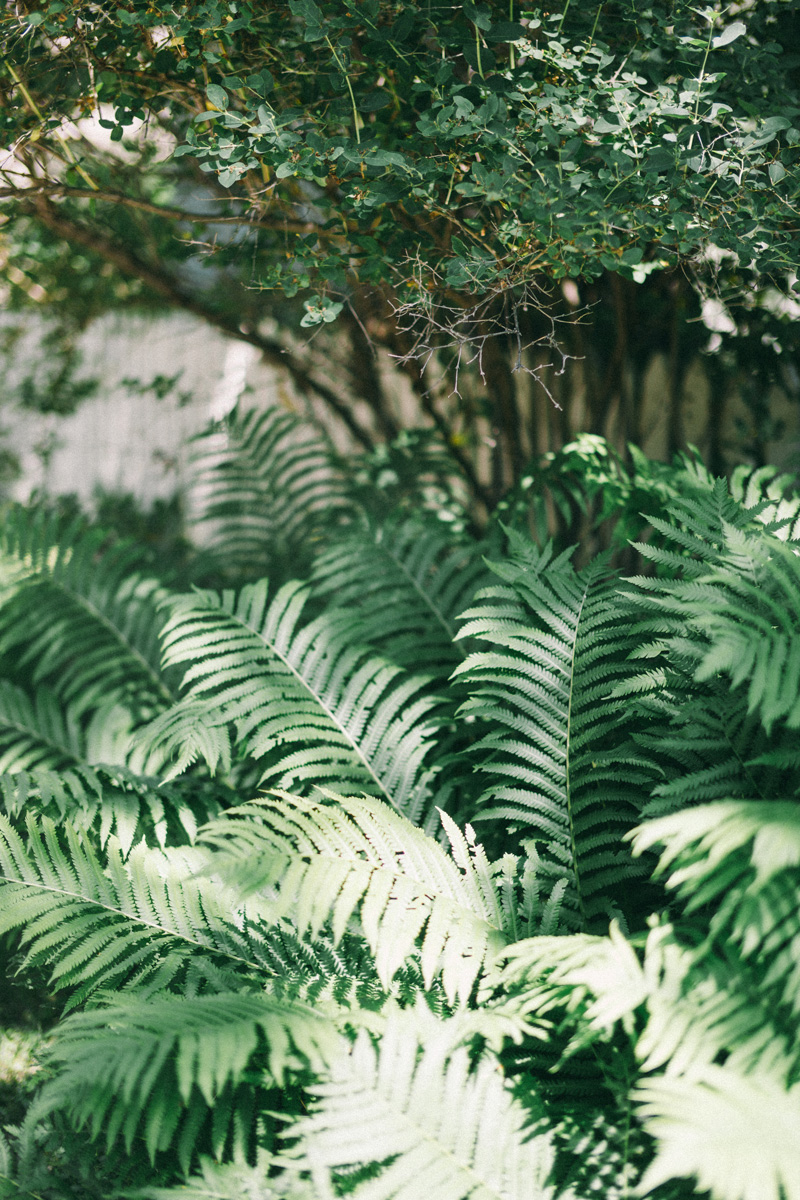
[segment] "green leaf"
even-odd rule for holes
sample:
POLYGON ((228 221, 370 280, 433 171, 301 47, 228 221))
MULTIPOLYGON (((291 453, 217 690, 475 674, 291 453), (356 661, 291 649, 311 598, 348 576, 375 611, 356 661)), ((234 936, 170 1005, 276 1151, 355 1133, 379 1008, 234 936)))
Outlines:
POLYGON ((742 21, 735 21, 720 34, 713 38, 711 45, 713 49, 718 49, 728 45, 747 32, 747 27, 742 21))
POLYGON ((209 84, 206 90, 206 94, 211 104, 221 111, 227 110, 229 103, 229 99, 226 91, 220 86, 216 84, 209 84))

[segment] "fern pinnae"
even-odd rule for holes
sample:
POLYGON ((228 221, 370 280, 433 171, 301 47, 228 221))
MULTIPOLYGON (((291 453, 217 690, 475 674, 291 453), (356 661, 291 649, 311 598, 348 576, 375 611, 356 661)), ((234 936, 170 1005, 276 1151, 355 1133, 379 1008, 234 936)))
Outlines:
POLYGON ((443 529, 442 522, 415 518, 388 520, 379 525, 369 520, 353 531, 343 532, 315 559, 310 580, 315 594, 342 608, 352 609, 354 638, 373 645, 388 658, 407 669, 445 678, 464 655, 461 644, 454 641, 457 615, 469 603, 486 574, 478 546, 443 529))
POLYGON ((0 869, 3 897, 0 930, 21 928, 31 961, 50 962, 54 982, 78 989, 71 1003, 79 1003, 90 993, 120 986, 130 980, 144 981, 169 959, 172 964, 166 983, 185 971, 194 955, 205 956, 238 973, 272 974, 271 954, 256 930, 248 933, 244 910, 233 905, 233 896, 215 880, 198 876, 208 859, 198 851, 154 851, 139 843, 124 860, 115 839, 109 839, 102 857, 67 823, 62 834, 70 853, 67 858, 54 823, 45 818, 29 817, 27 846, 5 817, 0 814, 0 869))
POLYGON ((487 1200, 546 1200, 554 1194, 547 1183, 554 1159, 547 1135, 530 1136, 525 1109, 514 1099, 492 1062, 484 1059, 472 1070, 467 1049, 459 1043, 458 1022, 439 1021, 419 1010, 390 1013, 377 1051, 363 1031, 350 1051, 332 1064, 328 1076, 313 1089, 317 1099, 314 1109, 289 1132, 300 1140, 291 1156, 298 1166, 338 1172, 363 1162, 382 1164, 377 1174, 353 1189, 355 1200, 414 1200, 421 1188, 444 1200, 462 1200, 479 1196, 487 1200))
POLYGON ((329 922, 336 942, 343 934, 357 910, 382 985, 387 989, 407 958, 415 957, 418 939, 423 978, 427 988, 440 973, 448 999, 465 1001, 483 967, 506 940, 501 909, 494 892, 487 901, 473 856, 462 854, 458 866, 436 841, 377 799, 328 795, 320 802, 278 792, 274 798, 254 801, 209 824, 203 839, 217 850, 211 867, 235 888, 237 879, 244 892, 277 890, 275 916, 291 919, 302 936, 308 930, 315 937, 329 922))
POLYGON ((31 671, 34 683, 49 683, 65 701, 86 710, 105 704, 123 703, 138 715, 151 716, 175 699, 168 682, 160 670, 158 650, 159 606, 167 591, 158 582, 142 573, 140 552, 125 543, 108 544, 108 534, 77 523, 58 538, 55 523, 16 509, 7 517, 1 549, 22 574, 0 603, 0 650, 31 671))
POLYGON ((235 722, 240 746, 262 764, 262 781, 287 786, 335 785, 340 789, 369 790, 401 810, 419 814, 429 805, 433 771, 426 763, 434 741, 436 698, 426 694, 427 679, 409 674, 350 639, 349 615, 335 611, 321 614, 305 626, 298 627, 310 592, 296 581, 283 586, 269 603, 266 580, 234 593, 203 593, 176 602, 165 630, 165 660, 170 664, 186 664, 186 699, 152 728, 154 748, 165 730, 174 741, 190 735, 195 716, 206 705, 205 726, 211 729, 235 722))
POLYGON ((331 526, 350 509, 342 476, 323 437, 291 413, 277 406, 262 410, 237 408, 222 421, 211 425, 195 438, 194 524, 204 548, 198 564, 200 571, 211 571, 238 582, 275 571, 276 563, 288 562, 296 572, 298 559, 306 558, 321 530, 331 526))
MULTIPOLYGON (((236 1089, 252 1091, 255 1081, 247 1073, 258 1052, 262 1058, 259 1087, 283 1086, 288 1077, 309 1069, 321 1073, 341 1050, 335 1013, 265 993, 231 992, 193 997, 165 996, 144 998, 135 995, 105 1003, 100 1009, 70 1016, 60 1027, 48 1053, 48 1063, 58 1074, 42 1091, 40 1106, 68 1108, 76 1124, 91 1123, 95 1137, 105 1124, 107 1146, 121 1136, 129 1151, 134 1135, 143 1137, 151 1158, 170 1145, 179 1122, 184 1126, 178 1153, 187 1170, 199 1123, 219 1104, 236 1110, 236 1089), (174 1115, 165 1139, 160 1103, 165 1097, 174 1115)), ((250 1150, 243 1130, 231 1130, 241 1150, 250 1150)))
POLYGON ((631 824, 643 767, 633 747, 627 748, 619 731, 620 707, 611 697, 614 682, 621 676, 631 639, 619 616, 614 589, 603 560, 576 574, 565 554, 552 561, 550 551, 536 556, 530 548, 496 570, 506 584, 486 590, 465 615, 465 633, 489 643, 491 649, 473 654, 455 673, 473 693, 461 708, 489 728, 474 750, 484 757, 478 768, 499 781, 483 793, 481 819, 509 817, 524 835, 546 839, 546 870, 569 879, 565 916, 580 927, 606 912, 614 884, 638 872, 619 850, 619 832, 631 824))

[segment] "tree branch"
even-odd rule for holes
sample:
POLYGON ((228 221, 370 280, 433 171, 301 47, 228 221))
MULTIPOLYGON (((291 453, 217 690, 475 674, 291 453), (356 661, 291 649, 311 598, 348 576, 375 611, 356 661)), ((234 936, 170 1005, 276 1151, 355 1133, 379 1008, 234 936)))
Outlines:
POLYGON ((54 233, 68 242, 80 245, 99 255, 123 273, 139 279, 152 291, 173 305, 197 316, 227 335, 251 344, 259 350, 266 361, 285 369, 300 390, 313 393, 321 399, 342 422, 357 441, 368 450, 374 449, 374 438, 358 422, 347 406, 331 388, 315 378, 306 367, 299 363, 282 343, 246 326, 239 326, 219 312, 186 294, 166 272, 146 262, 130 249, 60 213, 47 197, 40 194, 32 198, 25 207, 54 233))
MULTIPOLYGON (((24 202, 39 196, 51 197, 62 196, 72 198, 98 200, 121 205, 169 220, 184 221, 195 224, 227 224, 246 225, 300 234, 317 233, 322 239, 328 233, 312 222, 303 222, 282 217, 270 218, 252 215, 224 215, 203 214, 156 204, 146 200, 129 196, 114 190, 98 188, 94 189, 77 187, 58 182, 47 182, 24 188, 8 187, 0 188, 0 199, 14 199, 24 202)), ((210 203, 218 203, 222 198, 210 198, 210 203)))

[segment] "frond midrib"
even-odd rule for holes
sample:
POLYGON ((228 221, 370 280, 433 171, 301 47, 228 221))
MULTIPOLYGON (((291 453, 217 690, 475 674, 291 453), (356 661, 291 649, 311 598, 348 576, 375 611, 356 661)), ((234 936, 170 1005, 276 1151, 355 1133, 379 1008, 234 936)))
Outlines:
MULTIPOLYGON (((256 637, 284 666, 291 675, 301 686, 313 701, 323 712, 351 749, 357 761, 361 764, 380 794, 394 811, 401 811, 396 804, 393 797, 373 768, 369 760, 363 753, 360 745, 348 731, 334 712, 312 688, 290 661, 264 633, 258 630, 234 613, 229 613, 230 618, 240 623, 256 637)), ((398 672, 402 670, 389 661, 370 654, 373 660, 394 668, 398 672)))
POLYGON ((592 581, 586 581, 584 585, 580 604, 575 615, 574 630, 570 658, 565 747, 565 796, 573 874, 581 918, 585 929, 587 922, 587 915, 581 880, 571 788, 571 774, 572 742, 571 737, 573 706, 575 694, 575 665, 582 613, 588 597, 592 581))
POLYGON ((122 918, 127 922, 151 929, 163 935, 195 947, 207 953, 217 955, 263 974, 265 973, 264 965, 249 960, 213 945, 202 942, 178 931, 126 911, 121 908, 107 904, 93 897, 87 897, 84 893, 44 883, 40 881, 15 877, 5 874, 0 879, 0 890, 3 884, 12 884, 33 889, 91 906, 99 911, 122 918))
POLYGON ((114 639, 119 643, 140 666, 144 673, 149 679, 162 700, 170 707, 177 698, 167 685, 161 675, 130 639, 125 636, 120 628, 95 604, 86 596, 74 589, 69 588, 63 581, 54 577, 44 577, 47 582, 60 591, 77 607, 82 609, 109 632, 114 639))

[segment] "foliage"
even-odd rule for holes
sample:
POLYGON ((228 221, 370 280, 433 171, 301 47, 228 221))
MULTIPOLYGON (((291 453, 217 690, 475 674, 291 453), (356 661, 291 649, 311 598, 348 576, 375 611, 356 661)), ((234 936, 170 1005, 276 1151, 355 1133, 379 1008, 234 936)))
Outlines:
MULTIPOLYGON (((631 488, 651 497, 640 576, 623 577, 602 554, 578 570, 568 549, 538 545, 522 529, 521 504, 508 500, 517 527, 495 528, 485 543, 427 510, 364 516, 364 480, 335 479, 341 506, 320 543, 309 537, 304 494, 287 489, 285 531, 305 548, 307 577, 270 589, 238 557, 234 510, 229 511, 231 557, 214 550, 226 588, 181 594, 145 571, 135 549, 98 530, 9 508, 3 537, 0 923, 23 984, 48 993, 40 1011, 53 1013, 33 1074, 14 1093, 0 1147, 1 1194, 75 1200, 80 1196, 318 1198, 562 1198, 604 1194, 712 1195, 713 1200, 793 1200, 797 1198, 798 1005, 800 826, 797 805, 797 498, 769 474, 715 482, 694 459, 657 468, 638 458, 635 488, 603 444, 569 451, 563 487, 605 517, 632 521, 631 488)), ((242 444, 225 460, 222 488, 247 486, 251 450, 242 444)), ((282 470, 281 439, 266 440, 277 474, 282 470)), ((264 522, 261 549, 270 554, 274 527, 264 522)), ((245 509, 241 536, 255 534, 245 509)))
POLYGON ((796 322, 787 296, 798 258, 798 135, 797 14, 788 0, 741 5, 555 3, 526 7, 498 0, 462 5, 294 0, 265 5, 243 0, 172 3, 126 0, 110 8, 89 0, 24 0, 0 16, 0 123, 9 152, 1 168, 3 275, 11 307, 41 308, 65 334, 63 355, 48 346, 46 371, 27 375, 21 402, 49 411, 71 410, 84 386, 74 378, 76 329, 99 313, 130 304, 177 307, 258 348, 268 362, 285 370, 303 405, 322 411, 336 436, 370 451, 424 426, 437 428, 452 470, 478 519, 527 475, 531 457, 559 450, 580 428, 622 444, 643 437, 641 383, 656 353, 669 358, 667 452, 686 448, 681 402, 691 361, 706 373, 714 397, 706 434, 718 469, 729 452, 718 410, 735 387, 750 409, 749 427, 736 439, 759 464, 778 432, 769 397, 776 384, 795 396, 796 322), (723 315, 712 356, 703 317, 710 303, 723 315))
POLYGON ((122 141, 135 122, 157 116, 178 139, 176 155, 189 155, 226 190, 249 197, 260 217, 257 187, 270 183, 269 226, 275 226, 276 202, 286 215, 289 253, 261 270, 261 281, 290 290, 322 284, 323 295, 306 301, 305 325, 331 322, 342 309, 323 290, 342 287, 355 259, 361 280, 393 279, 474 293, 526 282, 536 272, 590 276, 603 267, 636 275, 696 253, 710 236, 714 244, 765 270, 793 264, 796 233, 790 204, 796 184, 797 98, 770 27, 784 16, 781 3, 762 4, 743 21, 723 10, 684 5, 630 12, 565 5, 552 11, 484 4, 461 7, 297 2, 261 7, 239 0, 198 6, 135 3, 119 6, 115 22, 89 4, 46 3, 6 20, 7 78, 22 102, 6 116, 5 137, 39 159, 51 144, 76 183, 100 191, 109 185, 59 143, 59 119, 98 110, 112 141, 122 141), (320 215, 298 220, 302 196, 320 215), (47 53, 56 38, 60 54, 47 53))

